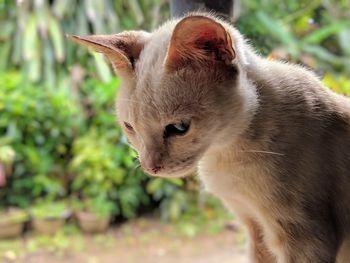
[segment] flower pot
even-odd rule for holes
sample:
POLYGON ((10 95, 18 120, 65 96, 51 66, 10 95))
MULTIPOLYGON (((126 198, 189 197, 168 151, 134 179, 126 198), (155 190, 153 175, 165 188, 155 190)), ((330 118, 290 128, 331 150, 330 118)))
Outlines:
POLYGON ((41 234, 51 235, 56 233, 64 224, 65 223, 65 219, 63 218, 34 218, 32 222, 33 229, 37 232, 41 234))
POLYGON ((24 224, 28 219, 28 215, 24 210, 15 208, 17 209, 12 208, 6 211, 1 212, 0 215, 0 239, 10 238, 14 238, 19 237, 22 233, 24 224))
POLYGON ((67 209, 56 215, 43 215, 41 210, 41 213, 32 213, 32 223, 33 229, 39 233, 49 235, 55 234, 65 223, 66 219, 70 217, 71 213, 72 212, 68 209, 67 209))
POLYGON ((101 217, 91 212, 83 211, 77 211, 76 213, 76 217, 78 221, 78 224, 82 231, 86 233, 101 233, 106 231, 109 225, 110 219, 110 215, 101 217))

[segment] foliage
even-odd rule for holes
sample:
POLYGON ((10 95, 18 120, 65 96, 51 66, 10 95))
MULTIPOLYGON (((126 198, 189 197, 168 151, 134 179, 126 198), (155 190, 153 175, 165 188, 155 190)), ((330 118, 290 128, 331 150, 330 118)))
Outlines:
POLYGON ((148 198, 142 186, 142 181, 145 181, 145 175, 138 170, 132 169, 133 163, 132 158, 129 153, 129 148, 124 144, 118 146, 118 137, 109 139, 105 135, 100 135, 93 129, 85 135, 75 141, 74 146, 74 157, 71 163, 72 170, 76 175, 72 183, 72 191, 78 193, 82 199, 106 200, 110 200, 114 201, 114 213, 121 213, 126 217, 134 216, 139 206, 148 202, 148 198))
POLYGON ((179 218, 181 214, 185 211, 188 205, 188 198, 194 191, 189 189, 188 184, 191 181, 177 178, 169 178, 165 179, 161 178, 152 178, 148 183, 146 188, 148 193, 151 194, 154 200, 159 202, 159 205, 161 217, 164 221, 171 220, 173 221, 179 218))
POLYGON ((349 96, 350 96, 350 78, 343 74, 339 75, 332 74, 330 73, 326 73, 323 78, 323 83, 327 86, 332 89, 336 92, 349 96))
MULTIPOLYGON (((3 43, 0 52, 2 59, 0 63, 0 69, 9 68, 20 69, 27 80, 31 82, 43 81, 53 89, 67 73, 68 66, 77 61, 85 61, 85 65, 91 64, 91 59, 85 56, 86 51, 81 49, 77 51, 75 45, 67 45, 64 35, 66 33, 84 34, 93 33, 114 33, 126 28, 145 28, 154 27, 162 19, 159 10, 164 8, 166 1, 144 0, 108 0, 90 1, 68 0, 18 1, 2 0, 0 4, 0 21, 2 28, 0 35, 0 39, 3 43)), ((109 79, 111 75, 101 56, 95 56, 94 64, 100 77, 109 79)))
POLYGON ((27 207, 34 198, 47 194, 53 198, 64 195, 66 191, 64 185, 68 176, 65 172, 65 167, 70 154, 71 145, 75 135, 79 132, 81 119, 81 115, 74 99, 70 95, 68 90, 44 90, 34 85, 24 83, 20 74, 13 72, 0 73, 0 107, 1 111, 0 118, 0 132, 2 139, 7 141, 16 152, 16 156, 12 175, 9 179, 8 185, 0 191, 0 206, 11 205, 27 207))
POLYGON ((10 146, 6 145, 2 146, 0 144, 0 162, 7 164, 12 163, 15 157, 15 151, 10 146))
POLYGON ((325 70, 341 70, 350 73, 350 50, 348 45, 350 32, 350 21, 349 17, 350 9, 350 5, 348 1, 328 0, 315 0, 307 2, 299 1, 263 1, 250 0, 242 2, 245 9, 237 24, 238 28, 251 39, 262 52, 266 54, 278 46, 282 46, 284 50, 288 53, 289 59, 296 62, 300 61, 307 65, 308 63, 302 59, 304 55, 311 56, 316 59, 317 63, 316 67, 325 70))
POLYGON ((38 218, 43 218, 41 219, 48 218, 66 218, 69 212, 68 208, 66 203, 62 201, 57 201, 55 202, 50 200, 49 202, 45 201, 46 200, 41 200, 35 204, 30 208, 30 212, 33 217, 38 218))
POLYGON ((80 210, 92 213, 98 216, 99 217, 104 217, 109 216, 113 214, 115 214, 116 207, 114 202, 106 198, 98 197, 94 197, 96 198, 86 198, 82 201, 72 199, 72 205, 74 209, 79 211, 80 210))
POLYGON ((113 214, 121 215, 124 217, 131 217, 136 215, 140 206, 145 205, 149 202, 149 198, 144 188, 145 182, 148 179, 142 171, 136 168, 133 152, 122 137, 121 131, 116 125, 114 110, 114 100, 119 82, 116 78, 104 83, 95 79, 89 79, 81 85, 80 100, 82 103, 82 108, 86 116, 86 131, 74 141, 73 152, 73 158, 70 163, 70 169, 74 175, 71 187, 71 191, 83 200, 88 199, 96 200, 101 203, 104 200, 113 202, 113 214))
POLYGON ((201 195, 192 195, 192 199, 188 199, 192 202, 188 202, 186 212, 181 214, 176 221, 176 227, 180 233, 190 237, 194 236, 200 232, 205 232, 209 234, 213 234, 218 232, 224 228, 226 222, 233 218, 232 214, 227 211, 222 205, 218 199, 204 193, 199 194, 201 195))

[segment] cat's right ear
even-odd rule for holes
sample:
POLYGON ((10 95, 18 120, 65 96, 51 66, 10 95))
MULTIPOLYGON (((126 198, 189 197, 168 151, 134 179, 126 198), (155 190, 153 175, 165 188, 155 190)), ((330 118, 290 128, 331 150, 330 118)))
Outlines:
POLYGON ((71 35, 67 35, 67 37, 77 43, 91 48, 98 52, 102 53, 106 56, 113 66, 116 73, 122 77, 129 77, 133 76, 134 72, 135 62, 137 61, 144 46, 147 42, 151 34, 143 31, 127 31, 118 34, 108 35, 89 35, 85 36, 71 35))
POLYGON ((167 56, 165 62, 166 67, 170 70, 176 70, 186 66, 201 66, 204 64, 214 65, 218 63, 223 65, 232 66, 232 62, 236 55, 230 34, 226 30, 223 25, 214 19, 206 16, 197 15, 193 15, 184 18, 178 22, 174 30, 168 47, 167 56))

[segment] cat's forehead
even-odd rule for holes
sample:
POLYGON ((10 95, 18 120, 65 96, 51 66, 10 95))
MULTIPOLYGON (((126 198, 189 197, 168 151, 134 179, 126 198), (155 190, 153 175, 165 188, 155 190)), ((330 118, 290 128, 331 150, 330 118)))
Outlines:
POLYGON ((169 26, 164 26, 152 33, 152 35, 147 43, 144 47, 141 53, 138 61, 136 65, 135 71, 136 79, 140 82, 145 81, 149 81, 160 76, 163 70, 163 68, 171 35, 171 30, 172 29, 168 28, 173 26, 169 24, 169 26))

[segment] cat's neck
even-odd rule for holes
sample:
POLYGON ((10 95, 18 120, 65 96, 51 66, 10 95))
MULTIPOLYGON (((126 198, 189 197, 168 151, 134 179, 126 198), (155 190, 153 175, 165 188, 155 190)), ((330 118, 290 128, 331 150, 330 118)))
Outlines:
POLYGON ((229 113, 232 117, 229 122, 226 126, 224 130, 219 133, 216 140, 207 151, 208 155, 223 153, 227 152, 228 148, 231 149, 235 148, 236 149, 244 148, 246 142, 245 135, 255 117, 256 112, 259 111, 259 101, 256 87, 254 82, 249 79, 247 73, 244 68, 241 68, 239 78, 239 84, 237 87, 237 93, 234 98, 241 103, 240 110, 234 109, 229 113))
MULTIPOLYGON (((233 122, 227 125, 226 131, 222 132, 220 140, 212 144, 206 154, 208 155, 225 156, 228 152, 239 155, 243 152, 254 150, 262 151, 269 146, 263 143, 267 141, 271 133, 268 127, 274 127, 273 122, 273 118, 266 107, 265 103, 261 103, 261 92, 266 93, 260 89, 262 83, 269 83, 273 77, 274 72, 269 69, 273 70, 274 66, 277 62, 272 62, 258 55, 246 44, 242 43, 241 49, 244 50, 240 52, 243 57, 240 61, 240 70, 238 90, 236 99, 241 101, 241 112, 234 111, 231 113, 233 122), (261 119, 261 115, 270 117, 261 119), (263 125, 264 120, 270 125, 263 125), (254 136, 259 133, 259 137, 254 136)), ((272 97, 270 102, 273 103, 272 97)))

